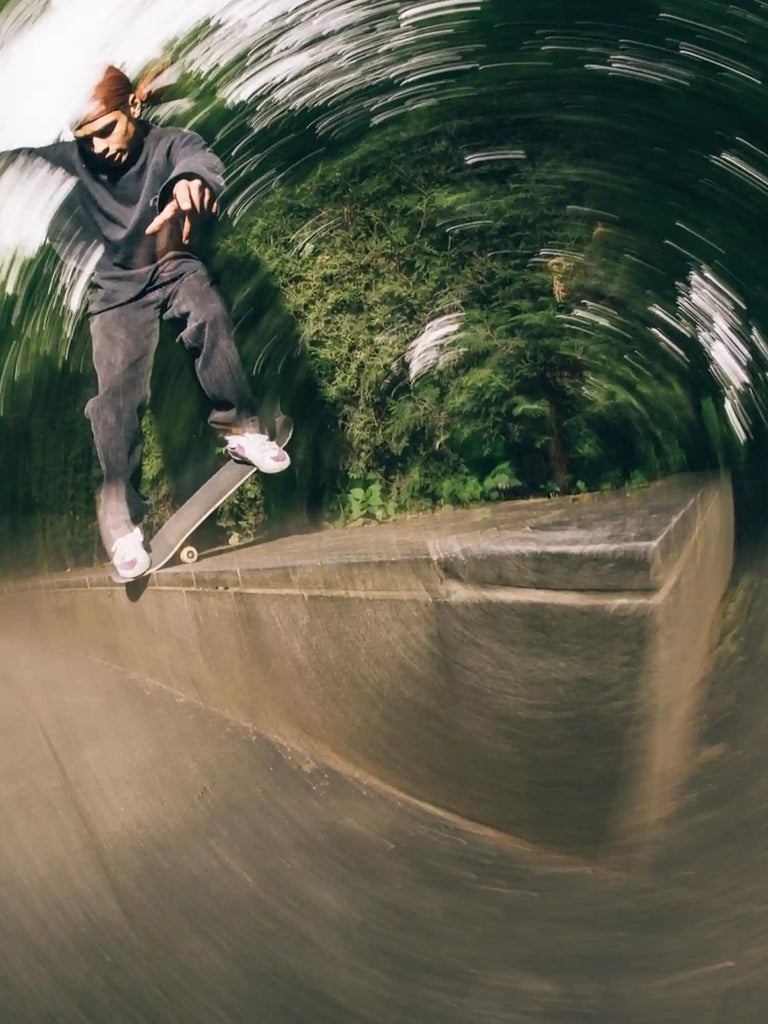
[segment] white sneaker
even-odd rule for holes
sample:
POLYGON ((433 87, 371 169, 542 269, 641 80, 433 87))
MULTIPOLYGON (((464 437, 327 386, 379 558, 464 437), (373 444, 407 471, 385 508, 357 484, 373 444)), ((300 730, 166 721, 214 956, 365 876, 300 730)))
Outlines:
POLYGON ((116 571, 121 578, 127 580, 135 579, 145 574, 150 567, 151 559, 143 544, 143 537, 141 529, 137 526, 132 532, 117 539, 112 546, 111 552, 112 562, 116 571))
POLYGON ((261 473, 275 474, 283 471, 290 466, 290 457, 278 444, 270 439, 267 435, 254 432, 226 435, 227 451, 235 461, 252 463, 261 473))

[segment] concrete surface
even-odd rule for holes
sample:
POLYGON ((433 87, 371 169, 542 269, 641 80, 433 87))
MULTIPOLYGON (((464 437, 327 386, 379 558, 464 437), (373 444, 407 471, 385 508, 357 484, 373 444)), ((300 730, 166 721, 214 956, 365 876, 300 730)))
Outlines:
POLYGON ((686 775, 718 606, 731 570, 733 539, 732 499, 728 479, 680 478, 627 494, 514 504, 343 532, 332 531, 255 546, 156 574, 148 589, 114 587, 103 571, 8 586, 0 599, 5 624, 63 654, 87 654, 156 682, 270 736, 472 821, 557 851, 599 860, 647 855, 686 775))
MULTIPOLYGON (((202 702, 90 658, 46 652, 44 619, 39 620, 40 643, 21 641, 6 627, 0 649, 0 1019, 5 1024, 255 1024, 618 1024, 758 1024, 768 1013, 768 815, 768 687, 768 551, 746 555, 730 591, 694 774, 654 862, 634 876, 612 873, 517 845, 505 837, 451 818, 266 739, 202 702)), ((583 782, 574 777, 558 782, 578 802, 583 782)), ((540 800, 551 800, 547 780, 541 780, 540 800)))

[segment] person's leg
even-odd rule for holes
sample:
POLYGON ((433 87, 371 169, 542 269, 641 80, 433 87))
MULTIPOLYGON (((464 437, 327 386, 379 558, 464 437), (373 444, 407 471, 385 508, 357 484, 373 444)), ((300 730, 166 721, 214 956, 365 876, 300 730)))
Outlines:
POLYGON ((213 405, 209 421, 214 428, 224 430, 246 423, 255 416, 255 403, 234 340, 234 332, 231 317, 223 298, 212 284, 205 267, 199 266, 168 287, 168 300, 164 319, 178 319, 186 322, 179 339, 194 356, 196 373, 201 386, 213 405))
POLYGON ((140 463, 142 449, 139 410, 148 397, 152 363, 159 337, 158 311, 152 303, 137 301, 93 316, 90 321, 94 365, 98 380, 98 394, 87 403, 85 412, 91 423, 94 440, 103 475, 103 482, 99 499, 99 526, 105 548, 111 555, 116 541, 135 530, 131 510, 131 478, 140 463))
POLYGON ((178 338, 193 355, 198 380, 213 406, 209 419, 210 426, 225 433, 230 454, 235 458, 251 462, 262 472, 279 473, 290 465, 290 458, 263 430, 259 424, 253 395, 234 341, 232 320, 224 300, 212 284, 205 267, 199 266, 168 286, 167 303, 164 319, 182 319, 186 324, 178 338))

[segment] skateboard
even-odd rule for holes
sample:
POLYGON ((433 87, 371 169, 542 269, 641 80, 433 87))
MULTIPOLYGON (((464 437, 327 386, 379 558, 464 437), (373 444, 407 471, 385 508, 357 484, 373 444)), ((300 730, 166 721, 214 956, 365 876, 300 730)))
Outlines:
MULTIPOLYGON (((192 545, 182 546, 194 531, 230 496, 257 471, 255 466, 229 458, 168 520, 150 540, 149 549, 151 564, 144 577, 148 576, 164 567, 178 551, 181 563, 191 564, 197 561, 199 551, 192 545)), ((262 428, 281 448, 288 444, 293 432, 293 422, 288 416, 280 415, 267 427, 262 428)), ((127 581, 113 573, 112 580, 123 584, 136 581, 127 581)))

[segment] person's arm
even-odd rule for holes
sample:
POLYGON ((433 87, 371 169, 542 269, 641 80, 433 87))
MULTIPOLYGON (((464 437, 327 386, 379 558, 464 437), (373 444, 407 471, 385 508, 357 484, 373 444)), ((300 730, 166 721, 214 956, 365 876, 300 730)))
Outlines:
POLYGON ((72 159, 75 143, 65 141, 38 147, 24 147, 0 152, 0 168, 4 169, 13 164, 17 158, 38 158, 55 167, 72 172, 72 159))
POLYGON ((9 281, 17 282, 18 261, 33 257, 45 240, 52 244, 61 258, 65 250, 72 253, 74 228, 67 221, 67 239, 62 239, 63 222, 57 222, 57 215, 77 185, 72 156, 74 144, 59 143, 50 146, 21 148, 0 152, 0 203, 4 208, 3 228, 0 232, 0 276, 6 289, 9 281))
POLYGON ((166 224, 177 218, 183 217, 182 239, 185 244, 189 241, 192 225, 192 219, 195 215, 214 214, 218 211, 218 198, 224 186, 223 163, 207 146, 202 138, 195 133, 188 132, 181 136, 173 151, 173 171, 161 188, 158 198, 159 213, 146 230, 147 235, 157 234, 166 224))

